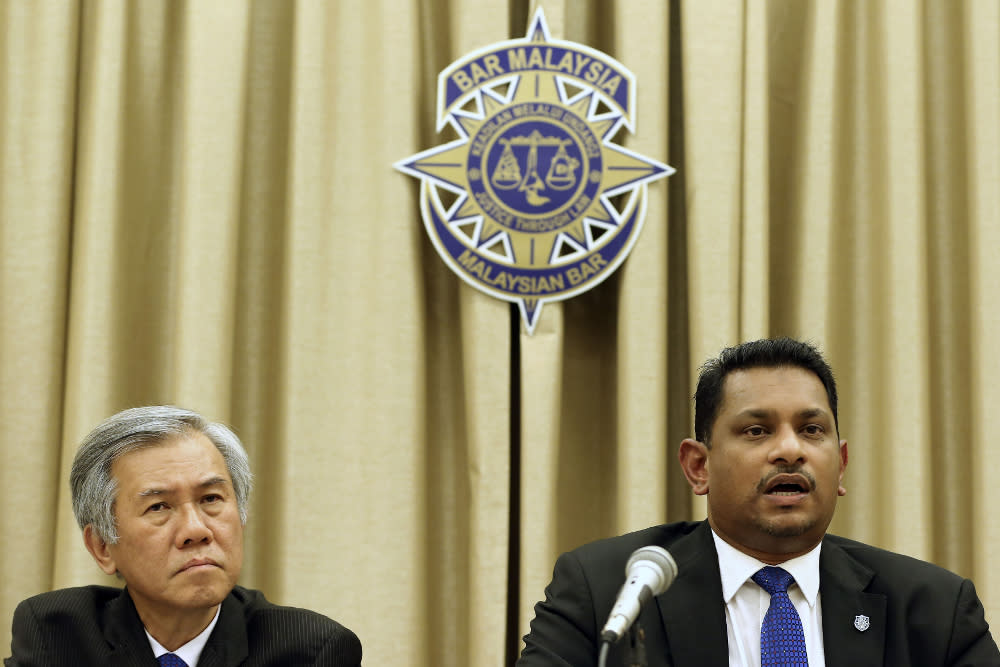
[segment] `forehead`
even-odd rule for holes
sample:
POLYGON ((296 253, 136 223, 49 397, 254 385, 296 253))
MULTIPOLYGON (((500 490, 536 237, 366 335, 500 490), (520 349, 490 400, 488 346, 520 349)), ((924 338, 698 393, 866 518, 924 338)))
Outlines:
POLYGON ((775 367, 758 367, 733 371, 726 376, 723 383, 719 416, 757 409, 779 410, 783 408, 796 411, 807 409, 820 409, 832 414, 826 389, 817 375, 809 370, 796 366, 779 366, 775 367))
POLYGON ((221 453, 208 437, 200 432, 178 435, 149 446, 134 450, 119 457, 113 462, 111 471, 121 488, 126 489, 161 487, 165 488, 187 484, 197 484, 209 477, 221 477, 231 483, 229 472, 221 453))

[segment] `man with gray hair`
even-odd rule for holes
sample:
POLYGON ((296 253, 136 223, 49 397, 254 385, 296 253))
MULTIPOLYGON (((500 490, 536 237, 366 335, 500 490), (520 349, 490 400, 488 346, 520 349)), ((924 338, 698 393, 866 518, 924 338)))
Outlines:
POLYGON ((301 665, 356 667, 361 663, 361 644, 353 632, 332 620, 312 611, 270 604, 260 592, 235 585, 242 567, 243 533, 252 478, 246 452, 231 429, 193 412, 170 406, 148 406, 121 411, 101 424, 85 438, 75 457, 70 476, 73 507, 86 547, 103 572, 123 578, 126 587, 88 586, 58 590, 32 597, 18 605, 13 618, 12 656, 3 663, 8 667, 67 665, 156 665, 172 667, 215 667, 301 665))

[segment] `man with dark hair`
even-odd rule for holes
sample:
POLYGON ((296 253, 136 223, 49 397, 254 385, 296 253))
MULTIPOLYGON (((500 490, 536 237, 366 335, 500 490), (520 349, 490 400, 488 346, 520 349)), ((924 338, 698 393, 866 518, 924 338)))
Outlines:
POLYGON ((80 665, 117 665, 187 667, 213 667, 310 665, 318 667, 360 667, 361 645, 354 633, 327 617, 311 611, 271 604, 260 592, 235 585, 242 566, 243 532, 252 480, 247 454, 236 435, 223 424, 209 422, 197 413, 170 406, 151 406, 126 410, 107 419, 86 437, 74 458, 70 478, 73 507, 86 547, 103 572, 123 578, 126 587, 86 586, 43 593, 22 602, 14 612, 11 657, 3 662, 8 667, 80 665))
MULTIPOLYGON (((539 602, 517 667, 592 667, 598 663, 600 635, 622 585, 627 561, 634 551, 650 544, 667 549, 677 564, 677 577, 668 589, 642 606, 634 634, 649 667, 793 665, 863 666, 999 666, 1000 657, 972 582, 931 564, 826 533, 839 496, 846 494, 842 481, 848 459, 847 440, 839 440, 836 386, 831 368, 812 345, 788 338, 748 342, 728 349, 702 366, 695 398, 695 435, 679 444, 679 462, 695 494, 707 496, 708 520, 663 525, 585 545, 559 557, 543 601, 539 602)), ((607 665, 619 666, 640 654, 624 639, 611 648, 607 665)))

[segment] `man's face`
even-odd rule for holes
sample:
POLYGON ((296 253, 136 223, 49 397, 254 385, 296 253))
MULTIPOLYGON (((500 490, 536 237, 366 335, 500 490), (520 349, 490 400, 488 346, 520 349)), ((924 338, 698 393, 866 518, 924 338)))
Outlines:
POLYGON ((231 478, 221 453, 205 435, 199 433, 175 437, 163 443, 126 454, 112 464, 112 473, 119 486, 114 508, 120 538, 116 544, 100 544, 94 554, 105 573, 121 573, 141 617, 163 619, 181 613, 212 609, 222 601, 234 586, 242 566, 243 531, 231 478))
POLYGON ((833 516, 837 498, 845 492, 840 484, 847 462, 847 441, 838 442, 835 420, 823 385, 814 373, 796 366, 754 368, 730 373, 725 379, 719 413, 711 431, 710 449, 702 447, 704 458, 701 483, 692 482, 696 493, 708 493, 708 517, 713 528, 726 542, 766 562, 779 562, 811 550, 821 540, 833 516))

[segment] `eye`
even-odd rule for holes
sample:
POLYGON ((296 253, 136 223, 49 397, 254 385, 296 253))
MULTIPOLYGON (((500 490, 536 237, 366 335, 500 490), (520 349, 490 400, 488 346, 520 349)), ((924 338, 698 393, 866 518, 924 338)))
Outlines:
POLYGON ((812 436, 821 436, 825 433, 825 429, 821 426, 817 424, 808 424, 802 429, 805 434, 812 436))
POLYGON ((166 503, 162 502, 152 503, 148 508, 147 506, 146 512, 159 512, 165 510, 167 507, 166 503))
POLYGON ((751 437, 755 438, 763 436, 767 433, 766 429, 762 426, 758 425, 754 425, 744 429, 744 434, 751 437))
POLYGON ((225 499, 219 494, 209 494, 204 496, 202 500, 206 503, 211 503, 220 502, 225 499))

